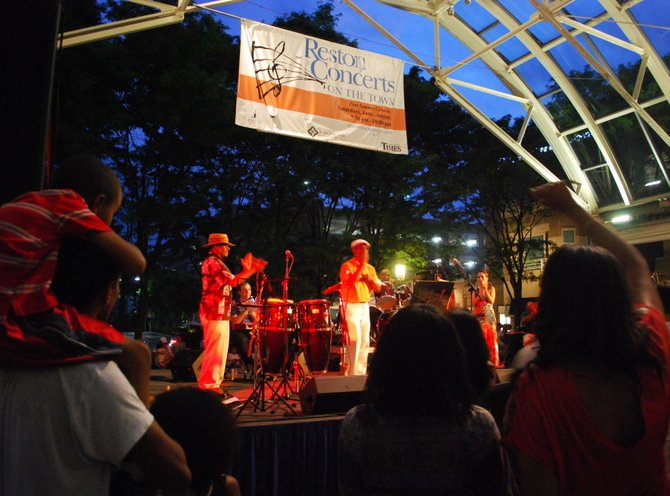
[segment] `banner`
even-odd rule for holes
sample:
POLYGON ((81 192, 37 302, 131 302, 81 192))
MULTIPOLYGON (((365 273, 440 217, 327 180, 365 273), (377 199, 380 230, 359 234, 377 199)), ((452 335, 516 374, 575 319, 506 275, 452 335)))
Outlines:
POLYGON ((263 131, 397 154, 408 154, 404 105, 403 62, 397 59, 330 42, 252 21, 243 20, 241 29, 240 64, 235 124, 263 131))

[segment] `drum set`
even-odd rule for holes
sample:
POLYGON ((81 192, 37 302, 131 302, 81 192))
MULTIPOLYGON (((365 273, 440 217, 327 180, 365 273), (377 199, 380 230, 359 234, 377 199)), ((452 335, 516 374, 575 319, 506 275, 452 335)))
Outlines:
POLYGON ((282 374, 292 362, 296 360, 299 354, 303 353, 307 367, 312 374, 319 374, 327 372, 333 328, 330 313, 330 303, 326 300, 320 299, 299 301, 296 305, 292 300, 285 300, 277 298, 268 298, 259 304, 258 335, 260 346, 261 365, 264 372, 272 374, 282 374), (292 356, 295 351, 291 346, 297 344, 297 356, 292 356))
POLYGON ((247 406, 253 406, 253 411, 275 411, 277 406, 282 406, 297 415, 292 405, 286 401, 299 392, 306 382, 307 374, 316 375, 326 373, 328 368, 333 330, 329 303, 326 299, 304 300, 296 303, 292 300, 281 298, 265 298, 254 304, 245 305, 256 308, 257 317, 252 327, 249 353, 254 357, 254 389, 249 398, 238 412, 238 417, 247 406))
MULTIPOLYGON (((307 375, 325 374, 328 370, 331 353, 331 345, 340 346, 340 371, 346 371, 345 349, 348 343, 345 320, 341 312, 343 305, 340 294, 339 308, 334 321, 329 300, 323 299, 302 300, 296 303, 288 298, 289 275, 293 264, 293 257, 287 249, 286 271, 283 278, 275 281, 269 281, 262 272, 257 275, 256 284, 257 303, 242 305, 255 308, 257 315, 252 326, 248 354, 254 358, 254 388, 251 395, 238 411, 238 416, 249 406, 253 406, 253 411, 275 411, 277 407, 284 407, 297 416, 293 406, 286 401, 293 398, 306 383, 307 375), (263 298, 264 288, 272 282, 281 282, 283 289, 282 298, 263 298)), ((371 302, 371 342, 376 343, 394 314, 402 307, 410 303, 413 294, 408 286, 399 286, 390 294, 378 297, 371 302)), ((323 291, 323 295, 339 292, 339 283, 323 291)))
POLYGON ((370 337, 371 343, 376 343, 383 333, 391 319, 400 308, 404 307, 410 303, 412 299, 412 292, 409 286, 405 285, 401 285, 393 291, 393 295, 387 294, 371 299, 370 304, 370 311, 371 333, 370 337))

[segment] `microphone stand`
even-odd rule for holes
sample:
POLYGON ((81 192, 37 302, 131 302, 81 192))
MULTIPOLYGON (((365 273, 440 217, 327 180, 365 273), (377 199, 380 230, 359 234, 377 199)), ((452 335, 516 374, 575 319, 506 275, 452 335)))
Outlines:
MULTIPOLYGON (((301 351, 299 344, 299 339, 297 333, 295 336, 296 341, 295 345, 292 343, 287 331, 286 354, 286 361, 283 367, 282 375, 277 390, 283 393, 282 397, 288 399, 293 399, 293 396, 298 393, 306 381, 305 376, 298 359, 301 351), (292 386, 289 380, 289 375, 292 368, 294 375, 294 384, 292 386), (291 354, 295 357, 289 366, 288 360, 291 354)), ((284 277, 282 281, 282 298, 285 304, 288 302, 288 286, 290 278, 290 273, 294 264, 295 258, 289 250, 285 250, 285 270, 284 277)), ((293 307, 286 307, 286 312, 291 311, 293 307)), ((284 322, 284 327, 288 330, 287 322, 284 322)), ((285 314, 283 319, 287 319, 287 314, 285 314)))
MULTIPOLYGON (((254 387, 249 397, 242 405, 237 412, 236 416, 239 417, 247 407, 253 406, 253 412, 264 412, 269 410, 273 415, 279 408, 285 408, 292 414, 297 416, 297 413, 292 405, 289 404, 274 386, 272 380, 266 375, 263 365, 262 348, 260 332, 260 323, 258 318, 255 318, 252 330, 252 339, 250 343, 250 350, 253 345, 255 350, 254 357, 254 387), (268 388, 272 394, 267 399, 266 388, 268 388)), ((262 294, 266 284, 266 279, 259 274, 257 276, 257 295, 258 301, 261 301, 262 294)), ((267 303, 263 302, 261 309, 265 308, 267 311, 267 303)))
MULTIPOLYGON (((452 262, 459 268, 463 275, 465 282, 470 286, 470 290, 476 294, 481 301, 482 298, 477 287, 474 285, 469 274, 465 270, 456 258, 452 258, 452 262)), ((470 310, 472 311, 473 306, 471 300, 471 306, 470 310)))

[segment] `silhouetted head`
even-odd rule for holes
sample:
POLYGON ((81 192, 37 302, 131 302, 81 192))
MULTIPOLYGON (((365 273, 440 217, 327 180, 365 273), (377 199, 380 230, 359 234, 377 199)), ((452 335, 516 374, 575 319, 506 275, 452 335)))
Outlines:
POLYGON ((62 241, 55 273, 51 285, 51 290, 56 296, 59 302, 68 304, 76 308, 79 312, 104 321, 108 319, 120 292, 119 284, 121 273, 119 265, 99 248, 90 242, 79 238, 67 238, 62 241))
POLYGON ((415 415, 417 411, 429 415, 453 416, 463 414, 474 401, 475 393, 470 383, 465 354, 460 341, 452 323, 444 312, 430 305, 416 304, 399 310, 389 323, 377 345, 367 383, 367 401, 374 411, 382 415, 415 415), (409 393, 414 400, 410 401, 402 398, 409 393))
POLYGON ((538 357, 538 363, 543 366, 563 365, 577 363, 597 365, 611 371, 630 371, 641 365, 650 363, 647 347, 647 334, 634 326, 631 301, 621 265, 611 253, 600 247, 577 245, 566 245, 557 249, 548 259, 541 281, 541 292, 538 310, 536 331, 541 347, 538 357))
POLYGON ((107 224, 111 224, 114 215, 120 207, 122 200, 122 192, 120 183, 115 173, 106 165, 96 158, 88 155, 78 155, 61 162, 55 170, 51 184, 53 189, 70 189, 82 196, 91 210, 107 224))
POLYGON ((235 422, 227 407, 221 403, 220 398, 213 393, 190 387, 182 387, 162 394, 157 397, 150 410, 165 432, 182 446, 186 455, 188 464, 193 476, 192 487, 199 491, 222 473, 229 473, 233 460, 237 439, 235 422))
POLYGON ((478 396, 484 393, 491 384, 492 372, 488 362, 489 358, 489 350, 485 340, 479 320, 470 312, 464 309, 455 309, 448 313, 449 318, 453 324, 458 334, 467 359, 470 379, 473 387, 478 396))

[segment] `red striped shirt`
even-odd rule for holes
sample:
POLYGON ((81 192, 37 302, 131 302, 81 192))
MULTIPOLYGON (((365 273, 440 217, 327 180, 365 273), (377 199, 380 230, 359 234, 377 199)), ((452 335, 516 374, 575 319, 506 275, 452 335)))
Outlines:
POLYGON ((202 296, 200 306, 200 313, 210 320, 230 320, 232 304, 232 292, 230 284, 234 277, 230 271, 220 258, 210 254, 203 263, 201 271, 202 275, 202 296))
POLYGON ((47 311, 55 307, 58 303, 55 296, 49 289, 55 271, 61 240, 66 237, 82 237, 89 231, 107 232, 112 229, 90 210, 81 196, 70 190, 43 190, 22 195, 13 201, 0 207, 0 323, 4 323, 11 307, 17 316, 25 316, 47 311))

